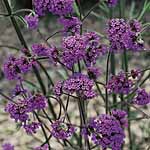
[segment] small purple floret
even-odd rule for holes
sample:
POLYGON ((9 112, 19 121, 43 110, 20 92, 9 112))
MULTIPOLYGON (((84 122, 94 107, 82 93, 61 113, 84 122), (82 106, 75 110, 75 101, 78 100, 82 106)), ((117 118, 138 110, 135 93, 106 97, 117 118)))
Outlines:
POLYGON ((88 124, 87 128, 83 128, 82 133, 82 135, 86 138, 91 138, 92 141, 97 145, 101 146, 103 150, 107 150, 105 149, 110 148, 113 150, 121 150, 121 147, 124 142, 125 135, 120 123, 114 116, 111 116, 106 114, 102 114, 95 118, 91 118, 88 124))
POLYGON ((26 15, 25 18, 26 23, 27 21, 28 28, 32 30, 32 29, 36 29, 38 26, 39 20, 38 15, 33 15, 35 16, 31 15, 26 15))
POLYGON ((36 133, 38 128, 40 127, 40 123, 34 122, 31 123, 25 124, 24 123, 23 127, 25 130, 27 134, 31 135, 36 133))
POLYGON ((73 134, 76 130, 74 126, 69 124, 63 123, 62 121, 58 120, 54 122, 51 126, 52 128, 51 133, 55 138, 62 139, 66 139, 72 136, 73 134))
POLYGON ((110 93, 123 94, 129 94, 127 93, 131 92, 133 84, 132 80, 128 79, 127 80, 126 74, 122 71, 117 74, 119 75, 113 75, 109 80, 107 85, 106 86, 106 87, 109 91, 110 93))
POLYGON ((150 93, 148 93, 144 90, 146 89, 139 89, 136 91, 136 95, 133 100, 133 103, 139 105, 145 105, 150 103, 150 93))
POLYGON ((2 145, 2 150, 14 150, 14 146, 9 143, 6 143, 2 145))
POLYGON ((45 146, 40 146, 33 149, 35 150, 49 150, 49 148, 48 144, 43 145, 45 146))

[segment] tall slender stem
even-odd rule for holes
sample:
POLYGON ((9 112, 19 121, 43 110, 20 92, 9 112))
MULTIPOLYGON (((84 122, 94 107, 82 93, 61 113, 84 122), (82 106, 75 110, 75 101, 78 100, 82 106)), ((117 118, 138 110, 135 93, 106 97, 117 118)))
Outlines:
POLYGON ((28 49, 28 47, 24 38, 21 32, 18 24, 15 18, 12 14, 12 11, 10 6, 8 0, 3 0, 7 10, 10 16, 11 21, 14 27, 20 41, 23 47, 28 49))
MULTIPOLYGON (((111 52, 108 53, 107 61, 106 64, 107 62, 106 67, 106 86, 108 82, 109 70, 109 64, 110 56, 111 52)), ((108 91, 106 87, 105 92, 105 103, 106 107, 105 105, 106 109, 106 114, 108 114, 109 108, 108 103, 109 105, 108 100, 108 91)))
MULTIPOLYGON (((115 56, 114 52, 111 52, 110 60, 111 74, 114 75, 115 75, 116 71, 115 69, 116 65, 115 56)), ((113 103, 114 105, 117 101, 116 96, 117 95, 113 93, 112 95, 113 99, 113 103)), ((110 8, 109 16, 111 20, 113 16, 113 8, 110 8)))
POLYGON ((36 112, 34 112, 34 113, 36 117, 39 122, 40 124, 41 122, 41 128, 43 132, 44 136, 46 140, 46 143, 48 143, 49 149, 50 150, 52 148, 50 146, 48 137, 43 125, 41 120, 36 112))
MULTIPOLYGON (((80 126, 85 126, 86 128, 86 121, 87 123, 86 118, 86 113, 84 109, 84 103, 81 102, 84 101, 80 98, 80 94, 79 96, 78 105, 79 106, 80 116, 82 120, 82 125, 80 126)), ((86 139, 87 149, 90 150, 91 150, 90 146, 89 139, 86 139)), ((85 148, 85 150, 86 150, 86 149, 85 148)))
MULTIPOLYGON (((128 119, 128 129, 129 143, 129 149, 132 150, 133 150, 132 140, 131 129, 131 123, 129 119, 130 117, 130 107, 131 106, 127 105, 128 119)), ((127 54, 125 49, 124 52, 124 62, 125 72, 128 72, 128 59, 127 54)))

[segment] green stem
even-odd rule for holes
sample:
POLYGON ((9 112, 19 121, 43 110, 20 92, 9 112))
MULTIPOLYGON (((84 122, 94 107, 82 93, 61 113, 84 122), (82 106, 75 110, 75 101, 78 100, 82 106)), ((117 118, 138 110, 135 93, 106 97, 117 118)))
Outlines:
MULTIPOLYGON (((114 75, 115 75, 116 72, 115 68, 116 64, 115 66, 116 62, 115 61, 115 56, 113 52, 112 51, 110 60, 111 64, 111 74, 114 75)), ((113 99, 113 104, 117 102, 116 96, 117 95, 113 93, 112 95, 113 99)))
POLYGON ((33 70, 39 83, 41 88, 44 95, 46 95, 47 91, 46 93, 46 89, 43 82, 39 72, 35 66, 33 66, 33 70))
MULTIPOLYGON (((111 74, 114 75, 115 75, 116 71, 115 69, 116 65, 115 56, 114 52, 111 52, 110 60, 111 64, 110 68, 111 66, 111 74)), ((116 96, 117 95, 113 93, 112 95, 113 99, 113 103, 114 105, 117 101, 116 96)), ((110 20, 113 16, 113 10, 114 9, 110 8, 110 20)))
POLYGON ((49 142, 49 140, 47 136, 47 134, 45 130, 41 120, 36 112, 34 112, 35 115, 39 123, 41 123, 41 128, 43 132, 44 136, 46 140, 46 144, 47 142, 49 146, 49 150, 51 149, 49 142))
MULTIPOLYGON (((80 98, 80 94, 79 96, 78 103, 80 114, 80 116, 82 124, 81 126, 85 126, 85 128, 87 123, 85 122, 87 122, 86 119, 86 112, 84 111, 85 109, 84 108, 84 104, 83 103, 85 102, 82 103, 83 100, 80 98)), ((87 145, 87 149, 90 150, 91 150, 89 140, 90 139, 86 139, 86 143, 85 144, 87 145)))
POLYGON ((10 15, 10 18, 13 25, 17 34, 20 41, 23 47, 28 49, 28 47, 24 38, 21 32, 18 24, 15 18, 14 17, 13 15, 12 17, 12 11, 10 6, 8 0, 3 0, 9 15, 10 15))
POLYGON ((99 93, 99 94, 102 98, 105 104, 105 98, 97 82, 95 80, 95 84, 99 93))
POLYGON ((125 5, 125 1, 123 0, 119 0, 119 16, 120 18, 125 17, 125 13, 124 15, 125 11, 124 9, 126 8, 124 7, 125 5))
MULTIPOLYGON (((109 72, 109 64, 110 56, 111 52, 108 53, 108 54, 106 68, 106 86, 108 82, 109 72)), ((105 90, 105 104, 106 110, 106 114, 108 114, 109 110, 108 96, 108 91, 106 87, 105 90)))
MULTIPOLYGON (((131 123, 129 119, 130 117, 130 107, 131 106, 127 105, 128 119, 128 129, 129 143, 129 149, 132 150, 133 150, 133 144, 132 140, 131 127, 131 123)), ((125 49, 124 52, 124 62, 125 72, 128 72, 128 57, 125 49)), ((128 76, 127 77, 128 79, 128 76)))
POLYGON ((21 49, 16 47, 15 46, 7 45, 0 45, 0 47, 3 47, 13 49, 19 51, 21 49))
POLYGON ((48 86, 50 83, 53 87, 54 85, 53 81, 51 77, 48 73, 43 65, 38 61, 37 62, 45 74, 47 78, 49 83, 48 82, 48 86))

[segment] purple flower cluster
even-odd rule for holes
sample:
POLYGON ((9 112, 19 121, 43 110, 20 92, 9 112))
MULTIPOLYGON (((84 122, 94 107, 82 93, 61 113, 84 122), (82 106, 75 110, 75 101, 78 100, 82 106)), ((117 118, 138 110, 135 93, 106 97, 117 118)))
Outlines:
POLYGON ((132 69, 131 72, 131 77, 134 79, 139 79, 141 76, 141 70, 139 69, 132 69))
POLYGON ((15 58, 14 56, 10 56, 6 62, 4 63, 3 67, 4 73, 7 79, 12 80, 17 79, 21 77, 21 73, 25 73, 31 70, 32 69, 32 65, 36 64, 35 63, 35 62, 32 58, 31 60, 25 57, 15 58))
POLYGON ((80 20, 76 17, 63 17, 59 18, 60 25, 61 23, 64 27, 64 30, 63 31, 65 35, 67 32, 70 32, 74 34, 79 34, 80 32, 80 27, 82 24, 80 20))
POLYGON ((51 133, 55 138, 62 139, 66 139, 72 136, 73 134, 76 130, 74 126, 70 124, 67 124, 61 121, 62 120, 58 120, 56 121, 51 125, 52 129, 51 128, 51 133))
POLYGON ((63 82, 58 82, 54 88, 54 91, 57 96, 60 96, 64 92, 69 94, 73 94, 75 92, 81 96, 82 98, 86 100, 87 99, 91 99, 95 97, 96 96, 97 96, 96 92, 92 89, 94 85, 94 82, 93 81, 89 79, 89 77, 80 73, 76 73, 74 74, 66 80, 63 82))
POLYGON ((27 93, 27 90, 26 89, 22 89, 21 85, 19 84, 18 83, 12 91, 12 98, 13 98, 20 95, 27 93))
POLYGON ((48 144, 43 145, 45 146, 40 146, 33 149, 35 150, 49 150, 49 148, 48 144))
POLYGON ((62 16, 65 15, 69 14, 73 12, 73 4, 74 0, 34 0, 33 5, 34 3, 35 10, 38 15, 41 16, 45 15, 46 12, 49 11, 47 12, 52 12, 54 14, 62 16))
POLYGON ((150 103, 150 92, 149 94, 144 90, 146 89, 139 89, 136 91, 136 95, 133 100, 133 103, 139 105, 145 105, 150 103))
POLYGON ((38 15, 34 15, 34 16, 31 14, 27 15, 26 14, 25 18, 24 18, 27 23, 28 28, 32 30, 32 29, 36 29, 38 25, 39 21, 38 15))
POLYGON ((29 101, 28 108, 33 111, 34 110, 39 110, 44 109, 47 105, 47 101, 46 97, 38 93, 39 94, 32 95, 34 96, 28 97, 30 98, 26 100, 29 101))
POLYGON ((118 0, 106 0, 106 4, 107 3, 109 7, 113 7, 117 5, 115 4, 117 4, 118 0))
POLYGON ((137 20, 133 19, 135 20, 132 20, 128 22, 130 29, 130 38, 128 44, 129 42, 129 49, 133 50, 134 51, 138 51, 143 50, 144 46, 144 42, 141 35, 142 27, 141 23, 137 20))
MULTIPOLYGON (((121 122, 116 119, 121 119, 110 115, 104 114, 102 114, 95 118, 91 118, 88 124, 88 127, 83 129, 83 131, 82 133, 85 138, 90 137, 91 137, 91 139, 96 145, 100 145, 101 146, 103 150, 107 150, 105 149, 110 148, 113 150, 121 150, 121 147, 124 142, 125 135, 120 123, 121 122)), ((121 116, 122 118, 122 115, 121 116)))
POLYGON ((63 50, 62 55, 62 60, 65 65, 69 68, 72 68, 74 64, 78 62, 80 60, 84 59, 85 55, 85 51, 86 47, 85 41, 82 35, 77 34, 74 36, 69 36, 63 39, 62 46, 63 50))
POLYGON ((62 95, 63 91, 63 81, 59 81, 55 84, 54 89, 54 94, 59 97, 62 95))
POLYGON ((133 20, 128 22, 123 19, 119 19, 118 18, 114 19, 111 19, 108 23, 108 30, 107 30, 110 43, 111 47, 110 48, 111 51, 117 52, 121 52, 126 49, 135 51, 142 50, 143 46, 143 41, 140 37, 141 27, 140 23, 136 20, 133 20))
POLYGON ((103 44, 99 44, 100 42, 100 37, 97 33, 93 32, 86 32, 88 33, 84 33, 84 35, 83 35, 85 40, 86 48, 87 49, 86 52, 85 61, 87 66, 90 66, 95 64, 97 59, 100 58, 98 57, 107 53, 107 46, 103 44))
POLYGON ((58 54, 59 54, 57 49, 55 49, 57 48, 53 46, 49 47, 43 44, 33 44, 32 47, 32 51, 34 55, 40 56, 44 56, 49 57, 50 61, 54 63, 56 63, 58 59, 58 54))
POLYGON ((16 103, 12 103, 12 102, 7 104, 5 108, 5 111, 9 113, 11 118, 14 119, 15 119, 16 123, 18 121, 22 122, 26 122, 29 117, 28 112, 29 112, 28 105, 28 101, 20 100, 16 103))
POLYGON ((77 34, 73 36, 69 36, 63 39, 62 46, 63 50, 62 55, 62 60, 65 65, 69 68, 72 68, 74 64, 81 60, 85 61, 85 62, 88 67, 93 65, 95 64, 98 57, 106 53, 107 51, 107 46, 102 44, 99 44, 100 37, 94 32, 88 32, 83 35, 81 35, 77 34))
POLYGON ((128 126, 128 122, 126 116, 127 118, 127 112, 122 110, 117 110, 119 109, 115 110, 112 110, 112 117, 113 115, 116 119, 117 120, 119 121, 121 126, 123 127, 127 127, 128 126))
POLYGON ((93 67, 88 67, 87 69, 89 78, 92 79, 97 79, 101 74, 102 73, 100 68, 92 66, 93 67))
POLYGON ((6 105, 5 110, 5 111, 9 113, 11 118, 14 119, 15 119, 16 123, 18 121, 25 123, 29 118, 29 113, 34 111, 35 110, 40 110, 45 108, 47 103, 46 104, 47 99, 42 95, 41 94, 37 94, 35 95, 22 100, 19 99, 18 101, 13 103, 14 102, 10 102, 6 105))
POLYGON ((40 123, 34 122, 26 124, 23 125, 24 130, 25 128, 26 133, 32 135, 30 134, 35 134, 37 129, 40 127, 40 123))
POLYGON ((43 44, 33 44, 32 46, 32 50, 33 54, 37 55, 38 56, 48 56, 49 54, 50 48, 43 44))
MULTIPOLYGON (((40 127, 40 123, 35 122, 31 122, 30 119, 30 113, 35 112, 33 111, 39 110, 37 111, 44 109, 47 105, 47 99, 42 95, 38 93, 39 94, 31 95, 31 94, 26 92, 26 96, 28 94, 30 95, 26 98, 22 99, 18 99, 17 101, 11 102, 8 103, 5 108, 5 111, 9 113, 11 118, 15 120, 16 122, 20 122, 22 127, 24 128, 27 134, 32 134, 36 133, 37 129, 40 127)), ((19 86, 19 90, 23 90, 20 88, 19 86)), ((22 94, 21 92, 20 95, 22 94)))
POLYGON ((2 145, 2 150, 14 150, 14 146, 9 143, 6 143, 2 145))
POLYGON ((48 6, 48 10, 53 13, 57 15, 61 15, 60 16, 69 14, 73 12, 73 4, 74 0, 51 0, 49 5, 48 6))
POLYGON ((106 86, 106 87, 109 91, 110 93, 123 94, 129 94, 127 93, 131 92, 133 84, 132 80, 131 80, 127 78, 125 73, 122 71, 117 74, 119 75, 113 75, 108 82, 106 86))
POLYGON ((35 9, 36 14, 38 14, 40 16, 46 15, 45 14, 47 11, 47 7, 50 2, 50 0, 33 0, 33 4, 35 9))

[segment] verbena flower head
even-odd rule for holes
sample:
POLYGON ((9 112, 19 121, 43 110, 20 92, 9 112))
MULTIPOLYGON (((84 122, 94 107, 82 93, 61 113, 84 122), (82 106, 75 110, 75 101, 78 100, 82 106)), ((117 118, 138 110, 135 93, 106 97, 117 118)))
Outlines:
POLYGON ((49 150, 49 148, 48 144, 45 144, 45 145, 34 148, 34 150, 49 150))
POLYGON ((36 29, 38 26, 39 20, 38 15, 34 15, 30 14, 28 15, 26 15, 25 18, 24 18, 27 23, 27 27, 32 30, 32 29, 36 29))
POLYGON ((127 23, 124 19, 120 19, 116 18, 117 19, 111 19, 108 23, 108 31, 107 29, 109 40, 110 40, 111 48, 112 51, 123 51, 123 50, 128 48, 128 44, 127 46, 125 42, 127 41, 128 43, 128 39, 126 40, 125 38, 129 38, 130 36, 129 25, 127 23), (123 36, 125 35, 128 37, 123 36))
POLYGON ((90 48, 95 47, 93 48, 97 47, 100 41, 100 36, 95 32, 85 32, 87 33, 83 33, 85 34, 83 35, 87 44, 87 48, 90 48))
POLYGON ((76 36, 69 36, 63 39, 62 46, 63 50, 62 55, 62 60, 65 65, 69 68, 72 68, 74 64, 78 62, 80 60, 84 59, 85 55, 85 51, 86 47, 85 41, 83 37, 84 36, 82 36, 78 34, 74 35, 76 36))
POLYGON ((83 34, 85 40, 86 46, 86 50, 87 48, 86 53, 85 62, 88 67, 93 65, 97 62, 96 61, 99 57, 100 56, 104 55, 107 51, 107 46, 103 44, 100 44, 100 37, 97 33, 93 32, 86 32, 88 33, 84 33, 84 36, 83 34))
MULTIPOLYGON (((30 91, 27 91, 28 97, 22 99, 18 99, 18 100, 14 102, 10 102, 6 105, 5 110, 5 111, 9 113, 11 118, 13 119, 17 122, 19 121, 25 123, 29 118, 29 113, 34 111, 35 110, 40 110, 44 109, 47 105, 47 101, 46 97, 39 93, 34 95, 30 95, 32 94, 28 92, 30 91)), ((20 94, 21 96, 21 93, 20 94)))
POLYGON ((112 117, 113 115, 116 119, 117 120, 119 121, 121 126, 123 127, 127 127, 128 126, 127 113, 126 111, 115 109, 117 110, 112 110, 112 117))
POLYGON ((54 14, 62 16, 65 15, 69 14, 73 12, 73 4, 74 0, 50 0, 50 2, 48 6, 48 10, 54 14))
POLYGON ((79 73, 76 73, 71 76, 65 81, 64 82, 63 87, 63 91, 65 91, 67 93, 71 93, 71 94, 75 92, 77 92, 82 98, 86 100, 87 99, 91 99, 97 96, 96 92, 93 89, 94 83, 93 81, 89 79, 89 77, 83 74, 79 73))
POLYGON ((34 3, 35 11, 39 16, 41 16, 45 15, 46 12, 52 12, 54 14, 62 16, 65 15, 69 14, 73 12, 73 4, 74 0, 34 0, 33 5, 34 3))
POLYGON ((123 19, 114 18, 116 19, 111 19, 108 23, 108 30, 107 30, 110 43, 110 50, 116 52, 121 52, 126 49, 136 51, 142 50, 143 46, 143 42, 139 36, 141 34, 139 34, 141 30, 141 26, 139 22, 135 20, 131 21, 127 21, 123 19))
POLYGON ((131 31, 136 32, 141 32, 142 28, 142 27, 141 23, 137 20, 136 19, 129 21, 129 23, 131 31))
POLYGON ((94 67, 88 67, 87 69, 89 78, 92 79, 97 79, 101 74, 102 73, 100 68, 96 67, 92 66, 94 67))
POLYGON ((6 62, 4 63, 3 67, 4 73, 7 79, 11 80, 16 79, 19 77, 19 73, 21 72, 19 68, 17 63, 17 59, 13 56, 10 56, 6 62))
POLYGON ((51 129, 51 133, 55 138, 62 139, 66 139, 72 136, 73 134, 76 130, 74 126, 69 124, 67 124, 60 120, 55 121, 51 126, 53 128, 51 129))
POLYGON ((129 21, 128 23, 130 27, 130 33, 131 31, 129 46, 131 49, 131 50, 136 51, 140 51, 144 49, 144 42, 141 35, 142 28, 142 24, 137 20, 134 19, 134 20, 129 21))
POLYGON ((80 27, 82 24, 80 20, 76 17, 63 17, 59 18, 60 25, 61 23, 64 27, 64 30, 63 31, 65 35, 68 31, 69 32, 73 34, 79 34, 80 32, 80 27))
POLYGON ((55 86, 54 87, 54 92, 56 96, 60 96, 64 93, 72 94, 77 92, 82 98, 86 100, 87 99, 91 99, 97 96, 96 92, 93 90, 94 82, 87 76, 83 74, 79 73, 75 73, 66 80, 65 81, 61 81, 57 82, 55 86))
POLYGON ((38 14, 40 16, 46 15, 45 14, 47 11, 47 6, 50 2, 50 0, 33 0, 33 2, 36 14, 38 14))
POLYGON ((139 79, 141 76, 141 70, 139 69, 132 69, 130 75, 131 73, 131 77, 134 79, 139 79))
POLYGON ((32 53, 38 56, 48 56, 49 54, 49 52, 50 48, 44 44, 33 44, 32 47, 32 53))
POLYGON ((148 93, 144 90, 146 89, 139 89, 136 91, 136 95, 133 100, 133 103, 139 105, 145 105, 150 103, 150 93, 148 93))
POLYGON ((113 150, 121 150, 121 147, 124 142, 125 135, 123 130, 121 126, 119 121, 113 116, 111 116, 106 114, 102 114, 95 118, 91 118, 91 120, 89 121, 87 129, 85 127, 84 132, 81 133, 84 134, 85 137, 91 137, 91 140, 97 145, 101 146, 103 150, 107 150, 105 149, 110 148, 113 150))
POLYGON ((25 124, 23 126, 24 130, 25 128, 26 133, 31 135, 36 133, 38 128, 40 127, 40 123, 34 122, 31 123, 25 124))
POLYGON ((119 75, 113 75, 109 80, 106 86, 106 87, 109 91, 110 93, 123 94, 129 94, 127 93, 131 92, 133 84, 132 80, 128 79, 127 80, 126 74, 122 71, 117 74, 119 75))
POLYGON ((54 94, 59 97, 60 96, 62 95, 63 91, 63 81, 59 81, 55 84, 54 89, 54 94))
POLYGON ((28 101, 28 106, 29 110, 32 110, 30 111, 35 110, 40 110, 44 109, 47 105, 47 101, 46 97, 41 94, 38 93, 34 95, 26 99, 28 100, 25 101, 28 101))
POLYGON ((23 100, 21 100, 16 103, 9 102, 6 106, 5 109, 5 111, 9 113, 11 118, 15 120, 16 122, 20 121, 21 122, 25 122, 27 121, 29 117, 28 113, 29 111, 28 106, 28 102, 23 100))
POLYGON ((107 3, 109 7, 113 7, 117 5, 115 4, 117 4, 118 0, 106 0, 106 4, 107 3))
POLYGON ((37 65, 36 64, 35 60, 31 59, 29 59, 26 57, 23 56, 19 58, 18 57, 17 64, 21 72, 22 73, 26 73, 31 70, 33 65, 37 65))
POLYGON ((49 47, 47 45, 43 44, 33 44, 32 47, 32 53, 35 55, 40 56, 44 56, 49 57, 49 59, 52 63, 56 63, 57 62, 59 53, 57 49, 55 49, 57 48, 53 46, 49 47))
POLYGON ((9 143, 4 143, 2 146, 2 150, 14 150, 14 146, 9 143))
POLYGON ((54 63, 55 65, 59 59, 59 53, 58 49, 54 46, 51 46, 49 52, 49 58, 50 62, 54 63))
POLYGON ((16 84, 15 88, 12 90, 12 98, 17 97, 15 96, 21 95, 27 93, 27 90, 22 88, 23 87, 19 84, 16 84))
POLYGON ((23 56, 19 58, 15 58, 14 56, 10 56, 6 62, 4 63, 3 67, 4 73, 7 79, 11 80, 18 79, 21 77, 21 73, 25 73, 31 70, 32 69, 32 65, 36 64, 35 63, 35 61, 34 60, 30 60, 27 58, 23 56))

